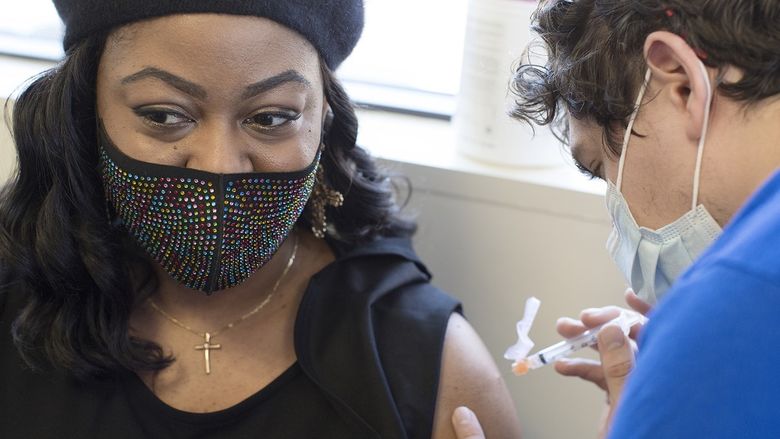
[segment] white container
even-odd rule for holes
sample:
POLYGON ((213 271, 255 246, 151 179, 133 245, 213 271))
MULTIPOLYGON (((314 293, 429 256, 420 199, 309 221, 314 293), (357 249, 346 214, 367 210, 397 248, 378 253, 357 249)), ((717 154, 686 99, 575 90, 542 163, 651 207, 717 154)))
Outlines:
POLYGON ((560 142, 552 135, 548 127, 538 127, 534 130, 525 123, 514 120, 507 115, 512 103, 509 87, 514 68, 519 62, 531 40, 530 19, 538 4, 536 0, 470 0, 463 60, 461 87, 456 112, 453 119, 459 152, 471 158, 497 165, 520 167, 550 167, 563 165, 560 142))

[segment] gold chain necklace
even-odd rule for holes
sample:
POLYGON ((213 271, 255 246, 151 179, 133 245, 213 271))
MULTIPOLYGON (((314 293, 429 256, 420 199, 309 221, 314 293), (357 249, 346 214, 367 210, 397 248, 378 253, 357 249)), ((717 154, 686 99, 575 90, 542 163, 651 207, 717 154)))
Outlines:
POLYGON ((296 234, 294 248, 282 273, 274 285, 269 295, 257 306, 237 319, 212 332, 200 332, 193 329, 168 313, 156 304, 156 303, 151 297, 147 299, 153 309, 172 323, 179 327, 203 338, 205 343, 197 345, 193 349, 204 352, 205 370, 206 374, 210 374, 211 370, 210 361, 210 350, 218 350, 222 348, 221 344, 212 344, 210 339, 230 329, 256 314, 268 304, 278 289, 282 281, 286 276, 294 263, 298 248, 299 240, 296 234))

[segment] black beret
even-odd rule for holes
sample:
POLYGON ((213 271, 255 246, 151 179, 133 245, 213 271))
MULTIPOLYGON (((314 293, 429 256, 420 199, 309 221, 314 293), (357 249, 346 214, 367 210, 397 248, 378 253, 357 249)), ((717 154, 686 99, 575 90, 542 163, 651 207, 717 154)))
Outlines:
POLYGON ((63 45, 66 51, 90 34, 148 18, 187 13, 216 13, 264 17, 279 23, 301 34, 317 49, 331 69, 335 69, 350 54, 360 37, 364 22, 363 0, 53 0, 66 28, 63 45))

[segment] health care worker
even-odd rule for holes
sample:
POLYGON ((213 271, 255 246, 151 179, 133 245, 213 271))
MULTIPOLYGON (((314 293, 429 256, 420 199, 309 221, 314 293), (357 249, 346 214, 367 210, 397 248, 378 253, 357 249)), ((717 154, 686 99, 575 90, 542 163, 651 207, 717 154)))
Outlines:
MULTIPOLYGON (((627 292, 628 305, 645 312, 661 298, 639 340, 641 348, 635 368, 631 341, 615 326, 605 328, 599 335, 600 365, 573 359, 555 366, 559 372, 593 381, 607 391, 610 410, 603 433, 612 438, 780 438, 780 375, 775 370, 780 358, 777 342, 780 331, 780 56, 780 2, 773 0, 557 0, 542 3, 534 24, 551 54, 546 66, 520 66, 512 83, 518 97, 514 117, 544 123, 564 120, 573 156, 583 172, 608 181, 607 202, 614 229, 606 246, 638 296, 627 292), (623 392, 624 380, 630 371, 632 376, 623 392)), ((557 328, 562 335, 570 336, 617 316, 617 308, 584 310, 580 322, 562 318, 557 328)), ((460 407, 453 415, 453 424, 460 438, 482 438, 474 412, 460 407)))

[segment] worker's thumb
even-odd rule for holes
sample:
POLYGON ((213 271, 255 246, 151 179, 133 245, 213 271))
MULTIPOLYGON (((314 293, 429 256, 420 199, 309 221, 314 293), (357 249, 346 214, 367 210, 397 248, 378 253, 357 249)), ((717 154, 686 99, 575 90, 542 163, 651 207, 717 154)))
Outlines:
POLYGON ((629 374, 633 369, 634 365, 634 354, 632 346, 629 339, 623 332, 619 326, 612 324, 605 327, 599 332, 598 339, 598 345, 607 388, 609 401, 610 405, 614 407, 619 401, 626 381, 629 374))

